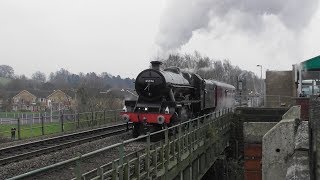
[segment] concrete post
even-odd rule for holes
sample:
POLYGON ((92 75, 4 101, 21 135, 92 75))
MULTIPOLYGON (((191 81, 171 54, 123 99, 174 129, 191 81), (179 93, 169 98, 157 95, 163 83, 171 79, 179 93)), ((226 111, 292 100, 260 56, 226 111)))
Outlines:
POLYGON ((64 119, 63 114, 64 113, 60 112, 60 116, 61 128, 61 132, 64 132, 64 119))
POLYGON ((94 116, 94 112, 92 110, 91 115, 91 126, 93 126, 94 116))
POLYGON ((80 128, 80 114, 78 113, 76 114, 77 124, 77 128, 80 128))
POLYGON ((117 117, 118 113, 116 109, 114 112, 115 120, 116 123, 117 121, 117 117))
POLYGON ((310 171, 311 179, 319 179, 320 177, 320 169, 316 167, 320 167, 320 151, 319 153, 320 147, 320 118, 319 120, 320 114, 320 102, 317 97, 311 97, 310 99, 309 114, 309 131, 310 141, 309 139, 310 147, 309 145, 310 151, 309 150, 310 158, 310 171))
POLYGON ((44 134, 44 120, 43 113, 40 118, 41 118, 41 130, 43 136, 44 134))
POLYGON ((19 121, 17 121, 18 125, 18 138, 20 141, 21 137, 21 121, 19 116, 17 120, 19 121))

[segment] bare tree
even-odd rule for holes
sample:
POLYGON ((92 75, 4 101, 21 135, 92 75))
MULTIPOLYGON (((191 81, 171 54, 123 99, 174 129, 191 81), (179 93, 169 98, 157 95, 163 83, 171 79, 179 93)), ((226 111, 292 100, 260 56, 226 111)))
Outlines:
POLYGON ((46 75, 42 72, 38 71, 32 74, 32 80, 34 80, 38 82, 42 83, 46 82, 46 75))
POLYGON ((14 71, 12 67, 7 65, 0 65, 0 77, 11 78, 15 77, 14 76, 14 71))
POLYGON ((244 88, 251 91, 251 90, 256 92, 257 83, 259 83, 259 78, 253 73, 248 71, 242 70, 237 66, 233 66, 229 60, 213 60, 206 56, 202 56, 199 52, 196 51, 192 54, 184 54, 186 55, 175 54, 169 55, 168 58, 163 60, 163 66, 165 67, 172 66, 176 66, 182 69, 188 70, 189 72, 193 72, 198 74, 202 77, 206 79, 212 79, 225 82, 237 86, 238 78, 242 73, 242 79, 244 80, 243 84, 244 88))
POLYGON ((65 69, 61 68, 60 70, 54 73, 51 73, 50 75, 50 79, 49 81, 57 87, 60 88, 67 88, 69 85, 68 78, 71 73, 65 69))

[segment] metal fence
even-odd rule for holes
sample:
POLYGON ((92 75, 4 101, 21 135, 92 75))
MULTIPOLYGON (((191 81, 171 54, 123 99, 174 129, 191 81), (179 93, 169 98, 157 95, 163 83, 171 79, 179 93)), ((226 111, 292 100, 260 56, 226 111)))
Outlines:
POLYGON ((121 110, 110 110, 91 112, 85 112, 79 113, 62 111, 58 113, 49 113, 27 114, 19 114, 19 116, 4 118, 0 118, 0 136, 4 138, 19 139, 23 139, 37 136, 68 131, 72 131, 88 127, 93 127, 102 125, 120 120, 119 114, 121 110))

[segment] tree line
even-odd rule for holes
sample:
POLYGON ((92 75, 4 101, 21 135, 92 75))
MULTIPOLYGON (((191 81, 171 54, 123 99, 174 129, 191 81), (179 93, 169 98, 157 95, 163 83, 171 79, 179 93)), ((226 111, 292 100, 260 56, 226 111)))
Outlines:
MULTIPOLYGON (((73 98, 77 97, 78 106, 82 111, 89 110, 102 109, 102 106, 108 106, 105 101, 108 99, 110 101, 115 101, 115 99, 123 98, 121 94, 111 91, 107 96, 99 92, 108 91, 111 88, 120 89, 127 88, 134 89, 134 79, 126 78, 122 78, 119 76, 113 76, 106 72, 99 74, 94 73, 96 72, 74 74, 63 68, 55 72, 53 72, 47 77, 45 73, 38 71, 32 74, 31 78, 29 78, 24 75, 15 75, 13 67, 6 65, 0 65, 0 97, 3 101, 2 106, 2 110, 11 111, 11 98, 22 90, 31 90, 39 92, 50 92, 59 89, 65 92, 70 92, 73 98)), ((118 106, 116 107, 109 107, 112 108, 119 108, 118 106)), ((109 103, 110 106, 115 106, 113 105, 109 103)))
POLYGON ((241 80, 243 84, 243 89, 242 91, 243 95, 250 93, 254 94, 258 94, 262 92, 261 86, 262 80, 253 73, 253 72, 241 69, 237 66, 232 65, 230 61, 226 59, 224 60, 215 60, 210 58, 206 56, 202 56, 199 52, 196 51, 192 54, 180 54, 178 53, 174 54, 170 54, 167 58, 163 59, 158 58, 156 59, 163 62, 164 67, 176 66, 183 70, 199 74, 202 77, 206 79, 212 79, 227 83, 232 85, 237 88, 239 80, 241 80))
MULTIPOLYGON (((105 108, 119 108, 122 103, 120 101, 126 98, 120 91, 109 91, 108 94, 102 94, 99 92, 108 90, 111 88, 116 88, 121 89, 125 88, 134 89, 134 79, 126 78, 123 79, 119 76, 113 76, 106 72, 99 74, 94 73, 96 72, 74 74, 63 68, 55 72, 50 73, 48 78, 45 73, 38 71, 33 73, 30 79, 23 75, 15 75, 13 68, 7 65, 0 65, 0 99, 4 99, 2 110, 10 110, 11 106, 11 97, 24 89, 28 90, 49 91, 59 89, 63 91, 72 91, 73 98, 77 96, 78 110, 82 111, 91 110, 101 110, 105 108), (5 78, 6 83, 2 82, 5 78)), ((237 87, 240 79, 243 83, 243 95, 251 93, 256 94, 262 92, 261 87, 262 81, 252 72, 240 69, 238 66, 233 66, 229 60, 215 60, 196 52, 192 54, 178 54, 180 53, 170 54, 166 59, 155 58, 152 60, 159 60, 163 62, 163 67, 176 66, 183 70, 199 74, 202 77, 206 79, 213 79, 230 84, 231 84, 237 87)))

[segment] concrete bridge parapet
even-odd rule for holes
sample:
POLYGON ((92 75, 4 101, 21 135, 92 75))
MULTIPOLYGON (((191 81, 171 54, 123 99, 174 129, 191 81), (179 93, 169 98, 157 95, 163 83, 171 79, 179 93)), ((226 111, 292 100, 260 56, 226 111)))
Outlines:
POLYGON ((279 122, 264 135, 262 141, 262 179, 267 180, 300 179, 310 179, 309 175, 308 152, 309 147, 308 128, 308 122, 300 120, 300 106, 293 106, 283 117, 284 119, 279 122))

